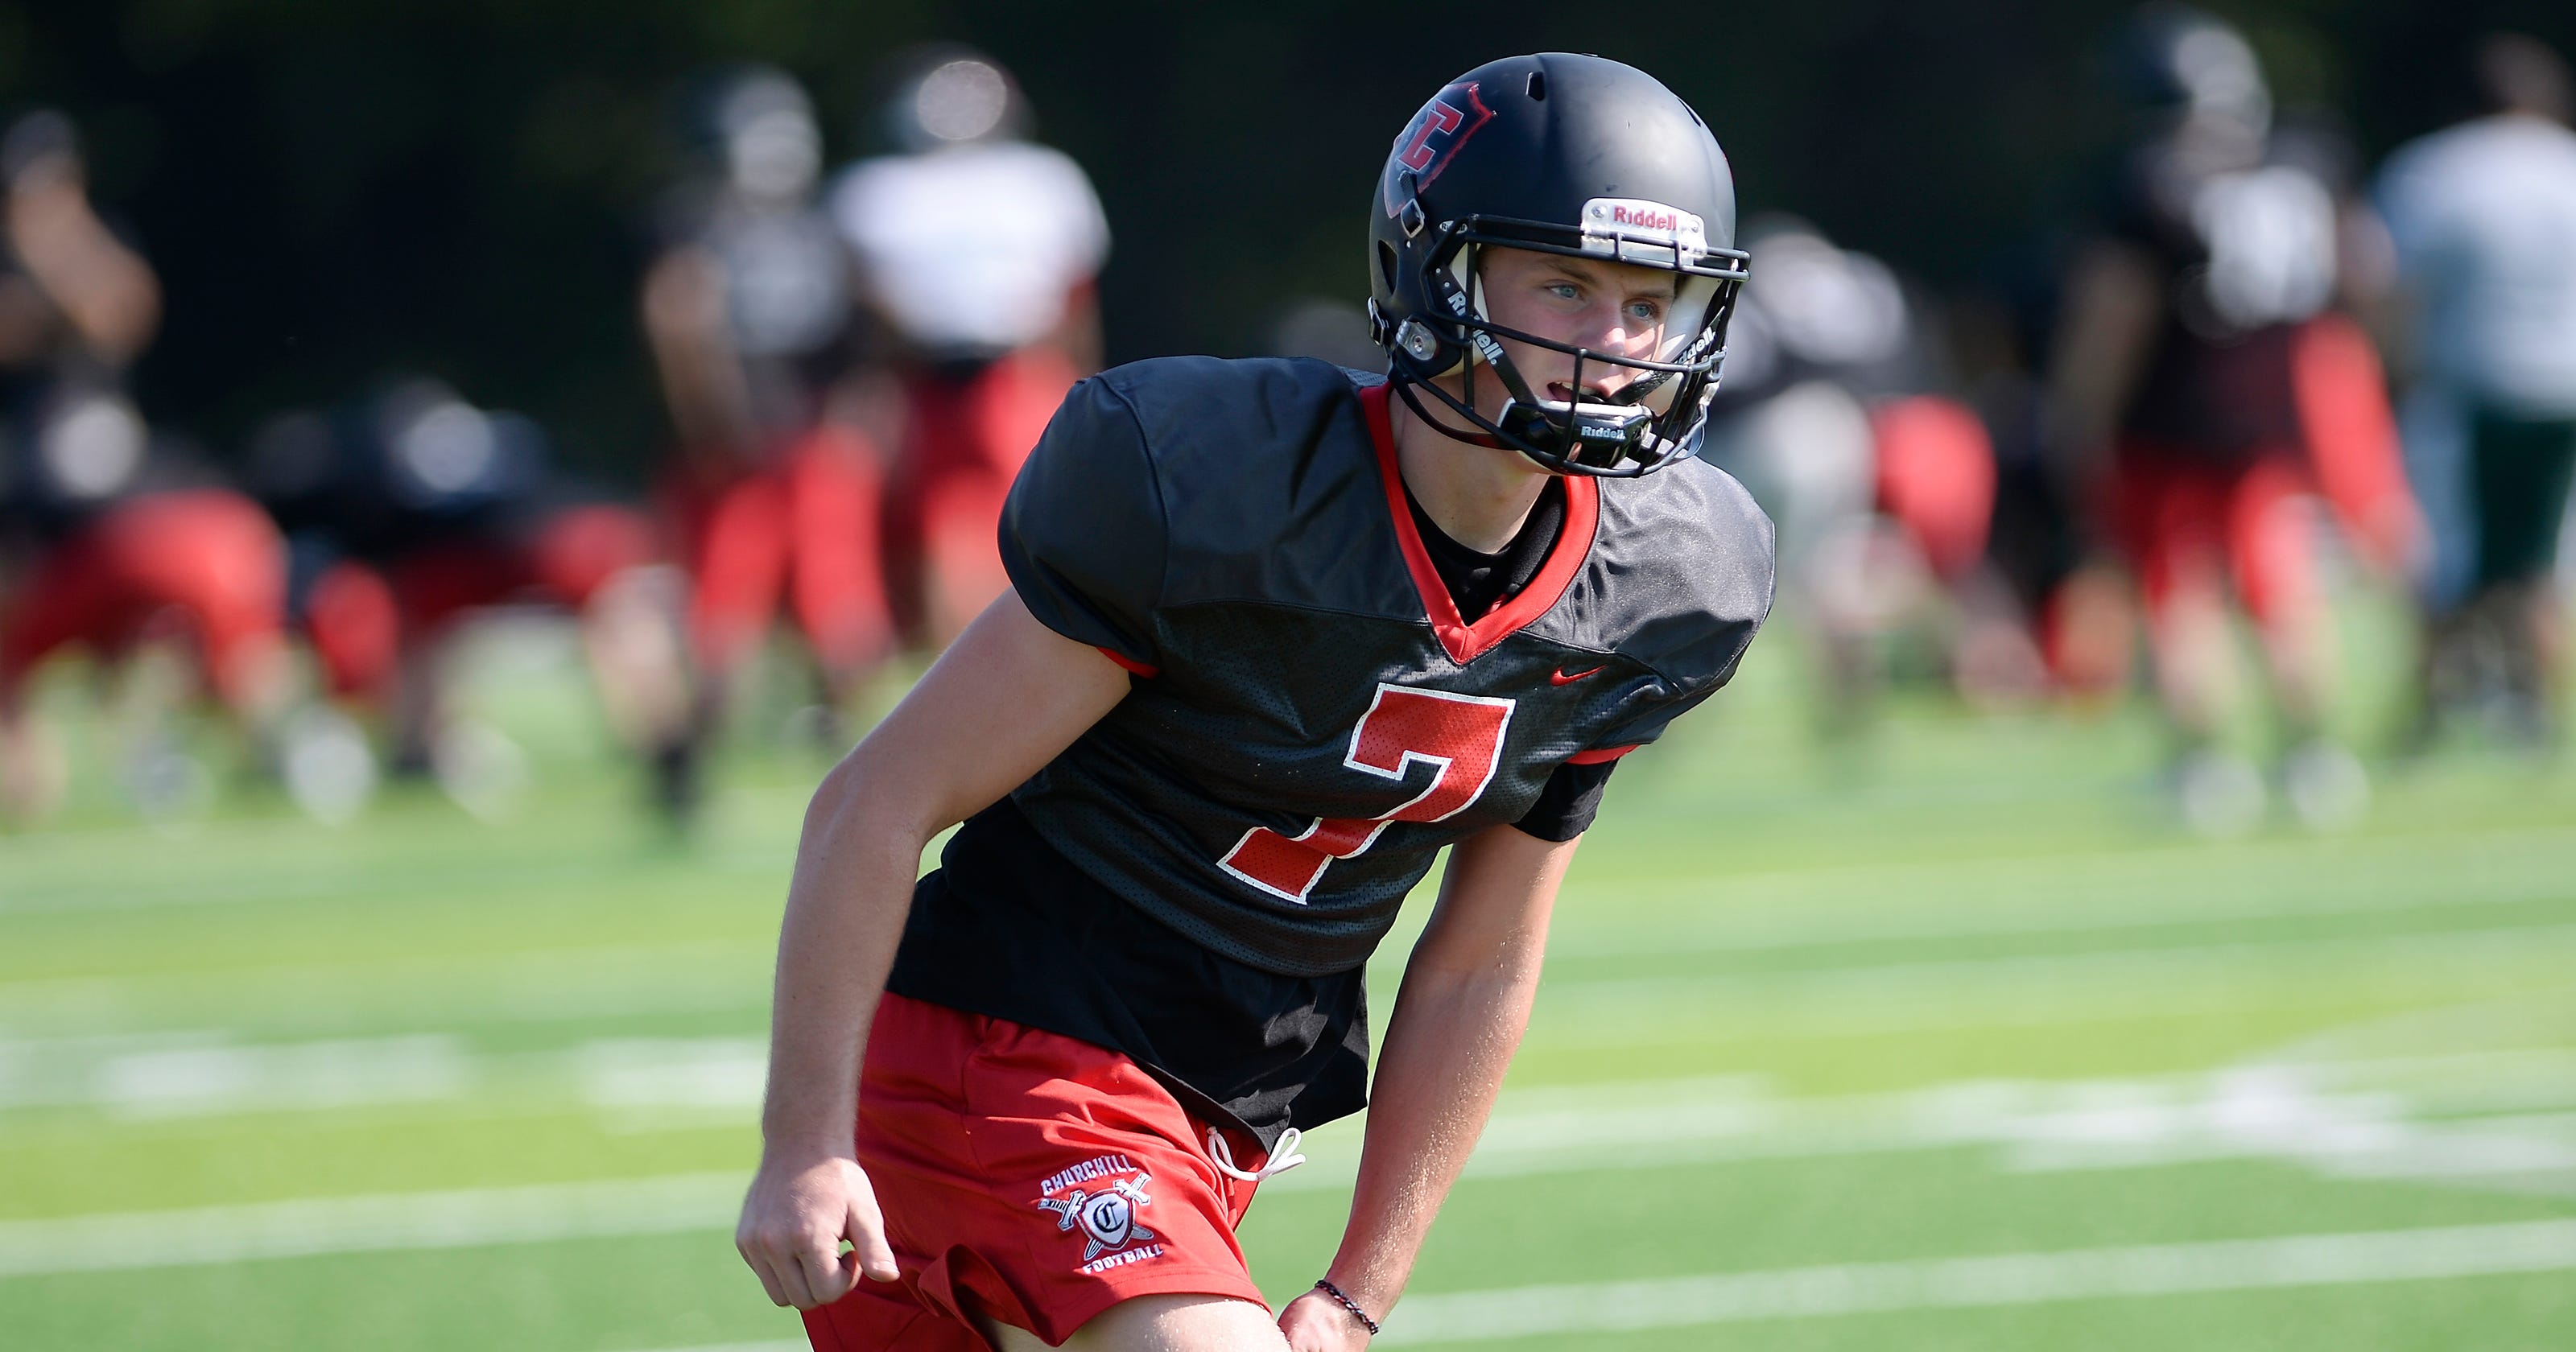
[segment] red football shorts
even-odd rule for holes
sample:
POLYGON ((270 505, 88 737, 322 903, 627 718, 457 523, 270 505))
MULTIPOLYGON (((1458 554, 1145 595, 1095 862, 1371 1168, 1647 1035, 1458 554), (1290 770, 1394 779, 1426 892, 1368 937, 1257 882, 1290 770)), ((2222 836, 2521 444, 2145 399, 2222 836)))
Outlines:
POLYGON ((555 511, 522 540, 470 535, 428 545, 390 563, 383 571, 353 559, 336 562, 315 580, 305 600, 304 622, 333 695, 380 700, 389 693, 404 644, 432 642, 471 611, 523 597, 582 611, 602 585, 621 571, 652 562, 657 552, 653 524, 643 512, 617 504, 586 504, 555 511))
POLYGON ((650 562, 656 553, 652 523, 640 510, 612 504, 587 504, 554 512, 523 540, 465 537, 426 546, 391 564, 388 579, 406 628, 425 636, 440 632, 465 612, 526 595, 579 611, 603 583, 620 571, 650 562))
POLYGON ((2293 453, 2262 454, 2237 467, 2199 462, 2142 442, 2123 446, 2112 471, 2113 513, 2121 542, 2136 572, 2150 613, 2160 617, 2178 596, 2203 594, 2231 583, 2239 600, 2258 623, 2269 625, 2287 620, 2317 599, 2311 517, 2301 502, 2314 491, 2293 453))
POLYGON ((872 1181, 902 1275, 894 1284, 862 1280, 850 1297, 803 1315, 817 1352, 988 1352, 967 1310, 1031 1331, 1054 1346, 1115 1303, 1146 1295, 1202 1294, 1263 1303, 1234 1235, 1256 1186, 1218 1173, 1203 1150, 1207 1127, 1125 1056, 1069 1037, 887 994, 877 1008, 862 1071, 856 1155, 872 1181))
POLYGON ((908 427, 903 455, 887 488, 886 547, 895 593, 914 627, 961 626, 1010 586, 996 543, 1001 510, 1017 473, 1078 376, 1070 362, 1053 347, 1038 345, 1006 355, 964 381, 916 374, 906 384, 908 427))
POLYGON ((327 688, 334 696, 374 700, 387 697, 399 665, 402 630, 401 607, 383 574, 361 561, 344 559, 330 565, 313 581, 303 608, 303 624, 321 666, 327 688))
POLYGON ((732 671, 763 640, 783 595, 819 663, 837 676, 862 672, 890 648, 892 629, 881 568, 879 537, 883 471, 870 441, 853 429, 825 423, 784 444, 775 462, 736 476, 675 483, 673 508, 687 538, 695 585, 689 616, 692 644, 701 663, 712 671, 732 671))
POLYGON ((154 494, 116 505, 44 555, 0 624, 0 689, 13 688, 48 652, 81 644, 111 655, 145 633, 159 616, 176 617, 199 646, 207 681, 228 705, 247 707, 260 673, 281 649, 287 580, 286 547, 271 519, 251 500, 226 490, 202 489, 154 494))
POLYGON ((1915 396, 1890 401, 1871 412, 1871 423, 1877 454, 1877 498, 1880 506, 1907 530, 1936 572, 1945 579, 1957 580, 1983 557, 1996 495, 1997 471, 1991 441, 1981 418, 1964 403, 1937 396, 1915 396))

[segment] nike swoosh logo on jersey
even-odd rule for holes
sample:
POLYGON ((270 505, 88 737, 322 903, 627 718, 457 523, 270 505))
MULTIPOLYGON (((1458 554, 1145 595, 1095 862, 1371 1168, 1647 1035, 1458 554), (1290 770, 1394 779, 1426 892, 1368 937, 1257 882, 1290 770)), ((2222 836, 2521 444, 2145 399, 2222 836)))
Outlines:
POLYGON ((1560 686, 1582 680, 1597 674, 1606 667, 1598 666, 1581 672, 1569 673, 1561 668, 1550 673, 1551 684, 1560 686))

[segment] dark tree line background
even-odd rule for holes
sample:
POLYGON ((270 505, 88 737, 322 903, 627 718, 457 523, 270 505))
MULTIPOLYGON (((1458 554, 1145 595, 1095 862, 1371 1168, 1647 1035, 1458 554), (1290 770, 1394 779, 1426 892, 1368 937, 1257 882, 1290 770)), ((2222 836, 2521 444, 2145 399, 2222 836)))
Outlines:
MULTIPOLYGON (((1702 110, 1734 159, 1746 210, 1788 209, 1944 288, 1993 284, 2070 208, 2075 181, 2120 126, 2100 51, 2126 5, 2112 0, 1795 0, 1667 6, 1498 0, 1455 4, 859 0, 0 0, 0 110, 60 106, 88 137, 97 200, 144 247, 164 279, 168 320, 136 378, 146 412, 226 453, 261 415, 292 403, 332 401, 396 366, 441 373, 476 400, 535 412, 578 463, 637 476, 665 435, 632 304, 650 205, 675 168, 678 88, 711 63, 756 58, 788 67, 816 93, 833 161, 858 154, 881 60, 906 44, 938 37, 982 45, 1015 70, 1038 112, 1040 137, 1073 153, 1096 177, 1116 239, 1103 293, 1111 357, 1257 350, 1277 308, 1301 295, 1354 296, 1363 284, 1360 209, 1388 141, 1419 101, 1460 69, 1515 50, 1586 49, 1647 67, 1702 110)), ((2563 0, 2223 0, 2208 6, 2248 30, 2284 103, 2337 117, 2370 157, 2463 111, 2467 45, 2487 28, 2514 27, 2576 51, 2576 7, 2563 0)))

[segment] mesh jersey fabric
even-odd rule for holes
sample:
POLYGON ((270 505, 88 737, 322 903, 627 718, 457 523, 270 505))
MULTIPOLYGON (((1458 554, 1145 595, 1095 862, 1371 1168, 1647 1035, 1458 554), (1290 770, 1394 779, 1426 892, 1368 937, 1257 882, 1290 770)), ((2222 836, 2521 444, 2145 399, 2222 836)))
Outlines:
POLYGON ((1442 845, 1526 815, 1559 765, 1641 744, 1726 682, 1768 609, 1773 584, 1770 523, 1731 477, 1696 461, 1636 480, 1567 480, 1566 525, 1537 578, 1496 612, 1466 623, 1442 588, 1402 499, 1381 382, 1319 361, 1167 358, 1119 368, 1076 386, 1024 468, 1004 515, 1000 547, 1017 591, 1040 622, 1148 672, 1119 706, 1013 794, 1037 832, 1088 877, 1209 950, 1281 976, 1328 976, 1363 964, 1442 845))
MULTIPOLYGON (((1408 489, 1405 493, 1407 508, 1436 573, 1463 618, 1477 620, 1521 593, 1542 569, 1564 526, 1565 490, 1561 481, 1548 481, 1519 531, 1504 549, 1490 554, 1469 549, 1444 533, 1408 489)), ((1562 843, 1582 834, 1594 819, 1608 780, 1616 765, 1616 759, 1561 764, 1550 776, 1536 803, 1513 825, 1534 837, 1562 843)))
POLYGON ((919 881, 887 989, 905 997, 1039 1028, 1124 1053, 1204 1120, 1236 1123, 1272 1144, 1287 1126, 1308 1129, 1365 1107, 1368 1050, 1363 969, 1310 978, 1281 976, 1223 957, 1177 933, 1074 868, 1036 832, 1018 806, 1007 797, 966 821, 943 851, 942 866, 919 881))
MULTIPOLYGON (((1309 979, 1277 976, 1215 954, 1133 908, 1063 860, 1007 797, 965 823, 943 854, 943 866, 921 881, 888 989, 901 995, 1044 1029, 1124 1053, 1208 1121, 1233 1121, 1271 1145, 1287 1127, 1309 1128, 1364 1108, 1368 1050, 1362 970, 1309 979)), ((1479 616, 1525 587, 1541 568, 1563 525, 1563 489, 1552 485, 1513 541, 1495 555, 1477 553, 1447 538, 1408 495, 1408 503, 1445 586, 1465 615, 1479 616)), ((1561 765, 1517 828, 1539 838, 1565 842, 1589 827, 1616 760, 1561 765)))

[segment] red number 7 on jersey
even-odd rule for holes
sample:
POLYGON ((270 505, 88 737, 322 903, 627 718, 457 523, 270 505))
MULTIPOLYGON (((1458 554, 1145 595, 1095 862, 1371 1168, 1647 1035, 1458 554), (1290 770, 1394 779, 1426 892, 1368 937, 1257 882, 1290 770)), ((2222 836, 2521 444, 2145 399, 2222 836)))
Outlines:
POLYGON ((1465 695, 1380 683, 1373 704, 1354 729, 1345 766, 1401 783, 1412 761, 1421 761, 1435 768, 1432 782, 1417 796, 1372 819, 1318 819, 1294 838, 1260 826, 1248 830, 1219 862, 1228 873, 1265 892, 1302 905, 1332 859, 1362 854, 1391 821, 1433 822, 1455 815, 1479 797, 1494 777, 1514 700, 1465 695))

